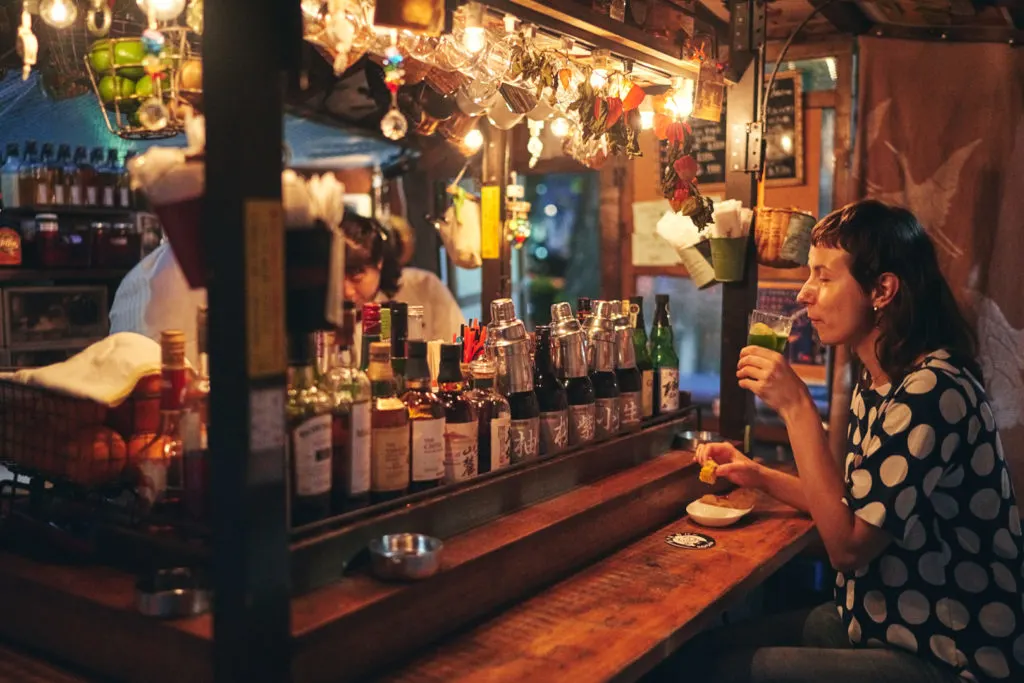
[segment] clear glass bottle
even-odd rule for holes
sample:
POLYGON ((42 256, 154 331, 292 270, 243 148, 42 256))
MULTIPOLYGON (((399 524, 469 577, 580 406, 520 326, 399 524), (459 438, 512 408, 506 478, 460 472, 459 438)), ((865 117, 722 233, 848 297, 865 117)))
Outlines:
POLYGON ((36 176, 38 164, 38 149, 36 141, 30 139, 25 145, 25 153, 20 166, 19 183, 20 200, 19 205, 23 207, 30 207, 37 206, 36 181, 36 176))
POLYGON ((568 401, 566 391, 561 382, 557 379, 551 353, 551 328, 546 325, 538 325, 535 329, 534 389, 538 400, 540 411, 540 451, 542 455, 555 455, 569 446, 569 428, 568 401))
POLYGON ((652 329, 651 352, 655 374, 657 397, 654 406, 656 414, 670 413, 679 409, 679 360, 674 347, 674 337, 670 319, 668 295, 658 294, 656 298, 656 311, 652 329))
POLYGON ((87 169, 89 168, 87 150, 83 145, 76 148, 73 159, 73 164, 75 168, 70 184, 69 194, 70 200, 70 204, 74 206, 84 206, 87 202, 86 184, 88 173, 87 169))
POLYGON ((508 402, 495 388, 496 365, 493 361, 486 359, 477 359, 470 364, 473 388, 464 396, 476 408, 478 421, 478 434, 479 474, 502 469, 510 465, 510 434, 511 410, 508 402))
POLYGON ((333 360, 323 379, 324 386, 333 399, 333 509, 336 514, 367 506, 370 501, 370 475, 371 419, 370 410, 371 388, 367 375, 355 366, 352 348, 355 325, 355 312, 351 302, 346 302, 343 323, 335 338, 333 360))
POLYGON ((182 459, 183 447, 181 439, 180 424, 188 383, 187 368, 185 360, 185 333, 179 330, 163 330, 161 334, 161 377, 160 426, 154 439, 139 451, 141 455, 138 466, 140 473, 139 497, 162 515, 173 515, 179 512, 182 492, 182 459))
POLYGON ((633 331, 633 342, 637 368, 641 374, 642 393, 641 398, 642 418, 650 418, 654 413, 654 404, 655 390, 654 371, 645 324, 643 310, 643 296, 635 296, 630 299, 630 314, 633 331))
POLYGON ((441 344, 439 371, 438 375, 439 397, 445 412, 445 455, 444 459, 445 483, 453 483, 474 478, 479 472, 479 428, 477 410, 465 395, 466 385, 461 369, 462 344, 441 344))
POLYGON ((445 410, 440 398, 431 392, 431 380, 427 358, 427 344, 423 341, 411 341, 406 344, 408 357, 406 361, 405 392, 401 398, 409 411, 410 427, 411 478, 410 492, 424 491, 439 486, 445 475, 445 410))
POLYGON ((117 205, 117 192, 120 173, 119 168, 119 155, 117 149, 108 149, 106 160, 103 165, 101 173, 102 177, 102 182, 101 203, 104 208, 115 208, 117 205))
POLYGON ((210 385, 207 334, 208 308, 200 307, 197 316, 197 345, 198 357, 196 370, 187 390, 181 429, 183 447, 184 503, 185 512, 190 519, 202 522, 208 520, 209 508, 209 472, 207 432, 209 420, 209 401, 210 385))
POLYGON ((288 385, 286 409, 288 455, 291 503, 291 525, 295 527, 309 524, 328 517, 331 512, 332 458, 332 433, 331 400, 328 394, 318 386, 315 368, 315 342, 311 334, 294 334, 289 337, 288 385))
POLYGON ((15 142, 6 145, 6 156, 4 164, 0 169, 0 194, 2 198, 4 208, 15 208, 21 206, 20 183, 21 162, 19 154, 19 147, 15 142))
POLYGON ((71 158, 71 153, 70 146, 66 144, 61 144, 58 149, 57 159, 55 168, 53 193, 54 197, 54 204, 63 206, 71 204, 70 188, 75 174, 75 168, 71 158))
POLYGON ((117 161, 114 168, 115 178, 115 201, 117 208, 128 210, 134 208, 133 198, 130 183, 130 176, 127 171, 126 165, 127 161, 131 158, 133 153, 129 152, 125 158, 124 163, 117 161))
POLYGON ((391 364, 389 343, 373 342, 368 349, 369 363, 368 375, 372 392, 371 417, 371 501, 375 503, 387 501, 402 497, 408 493, 410 478, 410 439, 409 412, 404 402, 398 397, 391 364))
POLYGON ((89 163, 85 168, 85 172, 87 182, 86 189, 86 202, 88 206, 102 206, 104 173, 104 157, 102 148, 94 148, 90 153, 89 163))
POLYGON ((38 206, 52 205, 54 201, 54 182, 56 174, 56 161, 52 143, 44 143, 42 149, 39 160, 35 167, 34 173, 36 198, 34 203, 38 206))

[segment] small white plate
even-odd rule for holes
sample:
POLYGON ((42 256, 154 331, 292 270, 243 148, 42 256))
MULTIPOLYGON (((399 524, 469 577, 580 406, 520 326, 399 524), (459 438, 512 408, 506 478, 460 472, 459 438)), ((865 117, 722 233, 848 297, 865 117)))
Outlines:
POLYGON ((742 509, 737 509, 714 506, 695 500, 688 505, 686 509, 687 514, 697 523, 707 527, 724 527, 732 525, 751 512, 754 508, 742 509))

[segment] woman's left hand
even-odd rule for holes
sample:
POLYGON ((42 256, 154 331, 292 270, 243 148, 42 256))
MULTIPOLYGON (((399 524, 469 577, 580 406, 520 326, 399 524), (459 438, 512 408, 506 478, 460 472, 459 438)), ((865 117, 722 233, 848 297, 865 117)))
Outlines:
POLYGON ((796 374, 782 355, 776 352, 756 346, 748 346, 741 350, 737 373, 740 387, 751 391, 785 419, 787 414, 803 405, 810 397, 805 384, 796 374))

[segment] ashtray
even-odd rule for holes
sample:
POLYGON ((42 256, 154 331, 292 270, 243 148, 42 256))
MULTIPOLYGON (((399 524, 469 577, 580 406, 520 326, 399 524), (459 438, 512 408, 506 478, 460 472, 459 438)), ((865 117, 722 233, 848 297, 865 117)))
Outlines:
POLYGON ((211 592, 198 575, 188 568, 171 568, 158 570, 139 579, 136 585, 136 605, 139 612, 143 615, 160 618, 178 618, 195 616, 207 612, 210 607, 211 592))
POLYGON ((408 533, 388 534, 371 540, 369 544, 372 573, 379 578, 386 580, 415 580, 427 578, 436 573, 440 565, 440 557, 444 546, 441 540, 424 534, 408 533))

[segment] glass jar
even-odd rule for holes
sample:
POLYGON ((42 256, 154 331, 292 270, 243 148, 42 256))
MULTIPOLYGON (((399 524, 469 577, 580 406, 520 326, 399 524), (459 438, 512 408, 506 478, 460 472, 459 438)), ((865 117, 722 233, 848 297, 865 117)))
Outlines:
POLYGON ((94 222, 91 226, 93 249, 93 265, 102 268, 128 268, 134 266, 139 260, 141 253, 140 236, 131 223, 116 223, 94 222))
POLYGON ((91 266, 92 241, 91 236, 91 227, 89 223, 76 222, 70 231, 62 235, 62 240, 66 246, 68 266, 78 268, 87 268, 91 266))
POLYGON ((36 219, 36 245, 39 264, 44 268, 54 268, 65 267, 68 263, 68 251, 67 246, 61 238, 57 214, 37 214, 36 219))

